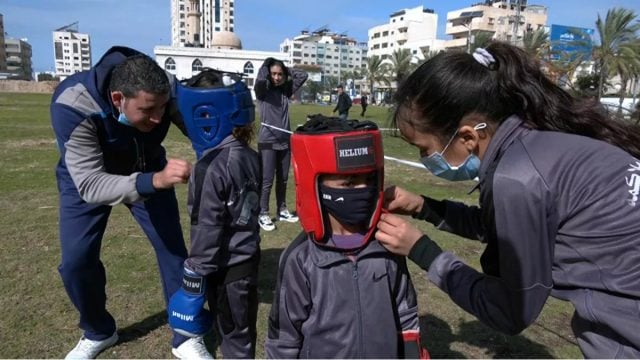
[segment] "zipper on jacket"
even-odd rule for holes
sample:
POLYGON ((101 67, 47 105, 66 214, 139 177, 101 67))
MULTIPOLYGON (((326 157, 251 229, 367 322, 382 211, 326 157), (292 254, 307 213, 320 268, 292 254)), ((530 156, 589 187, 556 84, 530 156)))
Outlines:
POLYGON ((140 167, 141 172, 146 172, 146 164, 144 148, 144 144, 141 140, 142 146, 139 146, 139 145, 137 140, 135 136, 133 139, 135 144, 136 152, 136 164, 134 167, 133 171, 139 170, 136 168, 140 167))
POLYGON ((357 307, 356 311, 358 322, 357 321, 358 327, 358 356, 356 357, 362 358, 364 353, 363 348, 363 341, 362 318, 360 296, 358 277, 358 264, 356 259, 353 264, 352 272, 352 276, 354 284, 356 295, 356 301, 357 307))

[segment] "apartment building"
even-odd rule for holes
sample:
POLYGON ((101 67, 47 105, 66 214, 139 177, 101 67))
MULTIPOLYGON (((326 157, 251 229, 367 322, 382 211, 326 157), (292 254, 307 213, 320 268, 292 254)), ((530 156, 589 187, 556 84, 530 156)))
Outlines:
POLYGON ((534 31, 545 27, 547 20, 547 8, 540 5, 529 5, 526 0, 489 0, 474 4, 469 7, 448 12, 447 17, 446 34, 453 38, 445 42, 445 48, 450 49, 458 49, 465 50, 470 48, 476 34, 484 32, 492 33, 492 38, 517 44, 521 43, 524 33, 528 31, 534 31))
POLYGON ((389 20, 387 24, 376 26, 368 30, 368 53, 370 57, 376 55, 384 59, 388 59, 394 51, 405 48, 410 49, 416 60, 420 60, 424 59, 424 54, 428 54, 431 51, 438 51, 442 49, 445 41, 436 39, 437 31, 438 17, 433 10, 420 6, 415 8, 399 10, 389 15, 389 20))
POLYGON ((62 80, 75 73, 90 69, 92 65, 90 37, 88 34, 79 33, 77 23, 75 23, 62 27, 53 31, 54 54, 55 74, 62 80))
POLYGON ((306 30, 301 31, 301 34, 291 39, 285 39, 280 45, 280 52, 286 54, 290 58, 293 65, 318 65, 322 70, 322 75, 336 77, 341 81, 343 72, 360 70, 366 66, 367 56, 368 51, 366 43, 360 43, 344 34, 340 34, 330 31, 328 28, 324 27, 317 30, 310 32, 306 30))
POLYGON ((17 78, 27 80, 32 80, 32 75, 33 71, 32 66, 32 46, 28 43, 26 39, 18 39, 9 37, 4 39, 7 65, 7 71, 12 78, 17 78))
POLYGON ((0 72, 5 72, 7 69, 7 63, 5 47, 5 33, 3 20, 3 16, 4 15, 0 14, 0 72))
POLYGON ((234 32, 234 0, 171 0, 171 27, 172 39, 171 46, 176 47, 196 47, 213 48, 215 40, 214 37, 216 33, 223 32, 234 32))

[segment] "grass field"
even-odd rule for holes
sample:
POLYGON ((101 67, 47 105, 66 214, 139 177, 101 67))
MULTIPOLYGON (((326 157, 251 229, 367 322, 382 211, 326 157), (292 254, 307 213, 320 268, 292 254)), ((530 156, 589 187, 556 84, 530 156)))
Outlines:
MULTIPOLYGON (((58 155, 49 120, 49 95, 0 93, 0 189, 0 290, 0 358, 61 358, 75 345, 81 334, 77 327, 78 315, 67 297, 57 271, 60 255, 58 235, 58 199, 54 171, 58 155)), ((154 253, 142 232, 124 206, 114 208, 102 246, 102 259, 107 270, 108 308, 117 320, 121 340, 117 345, 101 354, 100 358, 171 358, 170 341, 154 253)), ((452 303, 445 294, 428 282, 420 269, 410 263, 410 268, 419 299, 422 339, 433 358, 582 358, 569 326, 572 310, 570 304, 550 299, 536 323, 519 335, 507 336, 490 329, 452 303)), ((263 357, 263 342, 266 335, 267 317, 272 301, 278 257, 285 246, 301 230, 298 224, 278 223, 278 231, 262 233, 262 260, 259 286, 258 357, 263 357)), ((474 183, 451 183, 437 179, 423 170, 387 161, 385 170, 386 182, 439 198, 455 199, 472 204, 477 202, 477 193, 466 195, 474 183)), ((477 269, 483 245, 433 230, 425 223, 418 223, 420 227, 440 243, 442 247, 455 253, 477 269)), ((189 142, 174 128, 165 143, 169 156, 194 160, 189 142)), ((392 135, 384 135, 385 154, 413 161, 418 159, 417 152, 392 135)), ((313 105, 293 105, 291 111, 293 124, 300 124, 308 114, 321 113, 330 115, 332 108, 313 105)), ((388 126, 388 109, 370 105, 367 116, 384 127, 388 126)), ((177 186, 183 224, 188 224, 186 208, 186 185, 177 186)), ((294 208, 293 177, 291 175, 288 200, 290 208, 294 208)), ((188 239, 188 228, 184 227, 184 235, 188 239)))

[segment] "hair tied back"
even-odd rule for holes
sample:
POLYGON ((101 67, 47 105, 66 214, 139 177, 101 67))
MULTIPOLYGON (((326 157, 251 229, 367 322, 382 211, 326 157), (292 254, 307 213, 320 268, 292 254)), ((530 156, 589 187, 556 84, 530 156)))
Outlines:
POLYGON ((496 61, 495 59, 486 49, 482 48, 477 48, 472 55, 475 60, 482 65, 491 70, 494 70, 496 67, 496 61))

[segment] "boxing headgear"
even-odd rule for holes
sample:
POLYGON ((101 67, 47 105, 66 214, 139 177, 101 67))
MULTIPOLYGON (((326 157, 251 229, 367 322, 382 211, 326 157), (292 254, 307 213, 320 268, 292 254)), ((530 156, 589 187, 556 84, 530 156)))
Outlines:
POLYGON ((225 138, 232 133, 234 127, 241 127, 254 121, 255 113, 253 101, 250 90, 241 80, 241 75, 210 69, 206 69, 197 75, 189 79, 176 83, 176 94, 178 107, 183 119, 190 139, 198 159, 205 150, 215 147, 225 138), (206 86, 202 85, 204 76, 207 79, 206 86))
POLYGON ((321 115, 315 115, 310 118, 305 125, 301 126, 292 134, 291 141, 292 160, 296 185, 296 209, 303 229, 315 241, 323 245, 325 234, 325 221, 321 205, 318 180, 321 175, 326 174, 350 175, 375 172, 377 176, 376 185, 377 199, 374 210, 368 224, 368 228, 364 240, 369 241, 379 219, 382 207, 383 197, 383 176, 384 160, 381 134, 376 124, 369 121, 343 120, 336 118, 328 118, 321 115))

